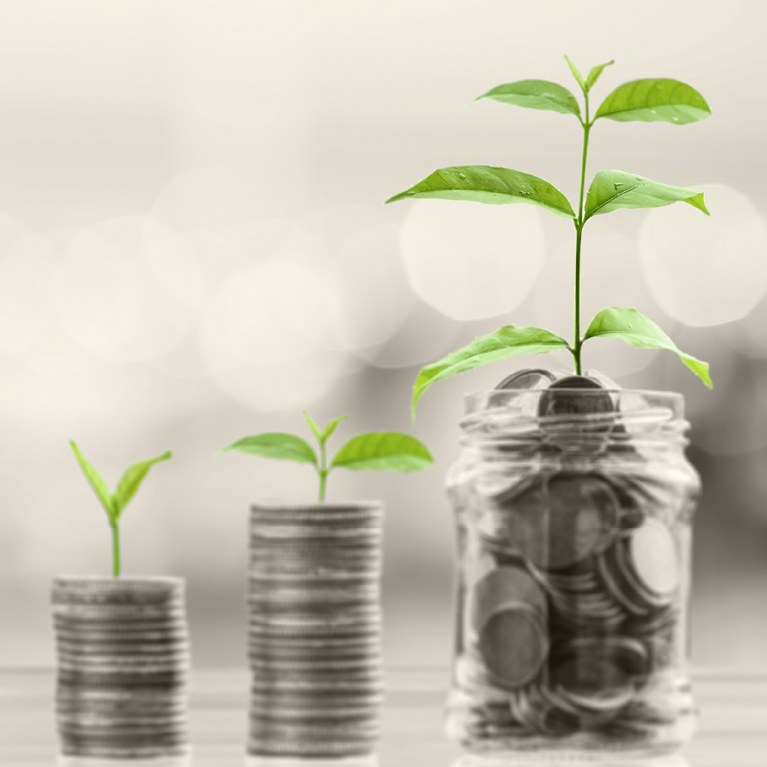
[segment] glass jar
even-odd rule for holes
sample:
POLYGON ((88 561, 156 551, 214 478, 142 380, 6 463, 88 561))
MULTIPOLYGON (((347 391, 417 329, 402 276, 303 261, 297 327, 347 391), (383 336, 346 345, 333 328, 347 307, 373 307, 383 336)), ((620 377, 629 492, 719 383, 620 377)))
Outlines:
POLYGON ((459 565, 456 638, 452 690, 447 703, 447 734, 470 751, 499 753, 526 750, 663 753, 675 750, 694 731, 695 715, 687 667, 692 512, 700 489, 699 477, 684 455, 686 428, 682 395, 662 392, 551 387, 547 389, 501 390, 468 396, 461 455, 448 474, 447 487, 456 515, 459 565))

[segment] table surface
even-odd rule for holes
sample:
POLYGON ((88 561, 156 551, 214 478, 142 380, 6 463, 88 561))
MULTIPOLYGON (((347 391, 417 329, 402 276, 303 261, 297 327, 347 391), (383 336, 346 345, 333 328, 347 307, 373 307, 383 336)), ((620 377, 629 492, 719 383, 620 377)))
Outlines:
MULTIPOLYGON (((760 673, 702 670, 693 674, 696 701, 701 711, 699 732, 680 757, 669 760, 624 762, 634 767, 767 767, 767 670, 760 673)), ((442 710, 449 677, 447 669, 399 669, 387 669, 387 698, 383 713, 383 735, 376 759, 378 767, 458 767, 460 750, 446 741, 442 731, 442 710)), ((0 670, 0 766, 31 767, 57 764, 57 748, 52 707, 54 672, 39 670, 0 670)), ((191 721, 193 756, 182 764, 204 767, 245 766, 244 745, 245 740, 248 680, 247 671, 203 671, 194 673, 191 694, 191 721)), ((538 756, 535 763, 549 767, 561 764, 575 767, 579 762, 538 756)), ((95 767, 99 760, 79 760, 84 767, 95 767)), ((310 767, 329 764, 324 760, 309 760, 310 767)), ((610 767, 625 763, 609 759, 610 767)), ((516 759, 505 763, 512 766, 521 763, 516 759)), ((77 760, 66 760, 68 767, 77 760)), ((136 760, 126 763, 136 767, 136 760)), ((158 767, 166 763, 154 761, 158 767)))

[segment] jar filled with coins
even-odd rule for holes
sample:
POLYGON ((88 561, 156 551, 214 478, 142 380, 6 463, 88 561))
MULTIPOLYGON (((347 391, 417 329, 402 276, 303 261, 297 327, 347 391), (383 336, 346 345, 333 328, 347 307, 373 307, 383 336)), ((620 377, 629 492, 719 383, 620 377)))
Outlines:
POLYGON ((548 371, 525 370, 508 377, 496 390, 468 396, 461 457, 449 472, 447 484, 457 521, 459 560, 456 640, 453 685, 447 708, 447 734, 473 752, 516 752, 521 750, 666 752, 674 750, 693 733, 695 717, 687 666, 691 539, 690 523, 700 485, 697 473, 684 456, 686 428, 681 394, 622 390, 597 375, 558 377, 548 371))

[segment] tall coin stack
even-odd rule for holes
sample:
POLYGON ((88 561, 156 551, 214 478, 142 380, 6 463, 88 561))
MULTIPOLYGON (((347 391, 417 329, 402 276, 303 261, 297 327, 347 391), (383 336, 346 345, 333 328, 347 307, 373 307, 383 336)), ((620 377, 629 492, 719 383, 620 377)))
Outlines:
POLYGON ((190 656, 183 579, 168 577, 124 577, 112 579, 74 576, 53 579, 52 606, 58 661, 56 708, 61 753, 65 756, 108 758, 146 758, 180 756, 188 753, 187 684, 190 656))
POLYGON ((261 756, 328 757, 362 756, 373 752, 379 733, 379 711, 382 695, 380 579, 383 506, 376 501, 339 504, 273 504, 253 505, 250 518, 249 619, 249 660, 252 673, 248 753, 261 756))

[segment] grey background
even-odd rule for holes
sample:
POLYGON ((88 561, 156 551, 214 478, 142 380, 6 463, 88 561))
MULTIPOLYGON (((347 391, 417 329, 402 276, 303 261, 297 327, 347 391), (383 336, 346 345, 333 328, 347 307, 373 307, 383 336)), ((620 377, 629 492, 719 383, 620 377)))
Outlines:
POLYGON ((0 28, 0 525, 0 663, 21 666, 53 664, 47 590, 53 574, 109 572, 108 528, 66 445, 74 437, 112 484, 129 462, 172 448, 174 461, 156 468, 123 520, 125 572, 187 575, 195 659, 200 666, 244 665, 244 581, 247 507, 257 497, 313 497, 311 470, 216 452, 240 436, 265 430, 302 431, 302 407, 320 420, 350 414, 336 441, 366 429, 412 429, 432 447, 438 466, 420 475, 332 475, 330 498, 382 498, 386 504, 386 658, 399 664, 447 663, 450 654, 453 533, 443 476, 457 456, 462 393, 487 387, 530 360, 497 365, 446 382, 427 394, 414 427, 408 418, 409 389, 418 366, 504 323, 539 324, 569 335, 573 227, 528 206, 494 208, 436 202, 383 206, 383 200, 445 164, 503 164, 543 176, 576 197, 580 134, 573 118, 472 100, 496 84, 524 78, 553 79, 571 86, 565 51, 584 69, 615 57, 596 90, 596 102, 620 82, 644 76, 677 76, 703 91, 714 117, 693 126, 599 123, 593 134, 589 171, 612 167, 707 191, 711 220, 684 204, 648 213, 619 212, 591 222, 584 249, 584 319, 606 304, 634 305, 654 317, 683 348, 711 362, 716 388, 710 393, 670 355, 595 344, 585 360, 628 386, 682 391, 693 426, 689 453, 706 487, 695 525, 693 628, 695 661, 720 667, 763 664, 767 562, 767 342, 767 235, 765 229, 767 18, 756 2, 523 3, 419 0, 256 3, 52 0, 4 3, 0 28))

